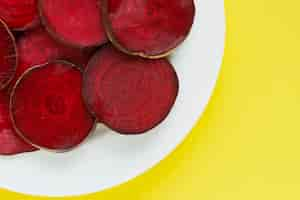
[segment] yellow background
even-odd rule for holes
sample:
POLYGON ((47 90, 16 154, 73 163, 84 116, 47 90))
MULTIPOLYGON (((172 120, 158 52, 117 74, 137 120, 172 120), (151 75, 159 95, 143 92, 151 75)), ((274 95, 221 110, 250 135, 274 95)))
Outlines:
MULTIPOLYGON (((216 90, 206 112, 187 139, 176 151, 159 165, 142 176, 124 185, 99 193, 70 199, 78 200, 119 199, 142 200, 244 200, 263 199, 282 200, 300 199, 300 10, 300 0, 225 0, 227 21, 226 50, 221 73, 216 90)), ((0 191, 0 199, 36 200, 45 198, 36 198, 8 192, 0 191)))

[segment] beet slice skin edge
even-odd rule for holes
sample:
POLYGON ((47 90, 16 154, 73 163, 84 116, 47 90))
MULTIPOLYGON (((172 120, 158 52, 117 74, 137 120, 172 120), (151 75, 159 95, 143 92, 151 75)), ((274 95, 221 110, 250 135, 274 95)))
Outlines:
POLYGON ((179 85, 176 73, 172 66, 167 59, 162 59, 150 60, 125 54, 108 45, 98 51, 90 61, 85 71, 83 85, 83 96, 89 110, 95 115, 98 120, 114 130, 122 134, 141 134, 153 128, 165 119, 173 106, 177 96, 179 85))
POLYGON ((122 51, 128 54, 149 58, 159 58, 164 57, 171 53, 177 46, 183 42, 189 33, 194 20, 195 10, 194 0, 177 0, 173 1, 161 0, 149 0, 145 1, 129 0, 101 0, 102 4, 102 12, 105 29, 109 38, 116 47, 122 51))
POLYGON ((79 67, 64 61, 55 61, 32 68, 26 71, 16 84, 11 94, 10 107, 11 117, 17 132, 33 145, 48 150, 52 150, 56 152, 63 152, 72 149, 83 141, 93 129, 95 124, 95 120, 93 116, 89 114, 81 97, 82 73, 79 67))
POLYGON ((0 119, 1 117, 0 124, 0 155, 13 155, 27 152, 31 152, 37 150, 37 149, 32 146, 24 141, 15 131, 12 124, 9 114, 9 96, 4 93, 5 92, 0 92, 0 119))
POLYGON ((21 75, 28 69, 33 66, 43 64, 52 60, 58 60, 56 59, 66 60, 82 67, 84 69, 88 62, 90 58, 91 54, 90 50, 86 49, 81 49, 65 46, 53 39, 44 28, 40 27, 26 32, 25 31, 24 35, 20 36, 17 42, 18 53, 19 63, 16 72, 15 76, 10 85, 12 87, 21 75))
POLYGON ((9 83, 12 80, 15 73, 18 61, 17 58, 17 53, 15 41, 14 37, 10 31, 5 23, 1 20, 0 21, 0 89, 4 89, 9 83))
POLYGON ((98 46, 108 41, 102 23, 102 16, 100 12, 100 3, 95 0, 39 0, 39 4, 38 6, 42 21, 49 33, 57 39, 66 44, 77 47, 81 47, 98 46))
POLYGON ((0 0, 0 18, 2 18, 8 25, 11 29, 16 30, 25 30, 39 24, 39 21, 37 9, 37 1, 35 0, 0 0))

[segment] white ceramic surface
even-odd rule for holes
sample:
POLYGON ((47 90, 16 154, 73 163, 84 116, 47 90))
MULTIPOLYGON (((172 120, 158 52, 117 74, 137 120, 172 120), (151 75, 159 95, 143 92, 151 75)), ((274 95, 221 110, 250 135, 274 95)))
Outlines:
POLYGON ((220 67, 223 54, 225 30, 224 4, 223 0, 195 0, 197 10, 195 23, 189 37, 170 59, 176 67, 180 81, 180 89, 179 96, 174 108, 166 120, 158 127, 143 136, 122 136, 114 133, 100 126, 95 133, 88 139, 87 143, 71 152, 63 154, 55 154, 41 151, 12 157, 0 157, 0 187, 27 194, 55 196, 76 195, 100 191, 125 182, 148 170, 168 155, 185 138, 204 110, 213 91, 220 67))

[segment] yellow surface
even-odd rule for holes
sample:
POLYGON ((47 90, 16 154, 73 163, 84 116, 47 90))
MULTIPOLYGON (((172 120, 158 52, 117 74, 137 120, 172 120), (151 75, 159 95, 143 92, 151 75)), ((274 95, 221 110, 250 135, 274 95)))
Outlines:
MULTIPOLYGON (((71 199, 82 200, 114 199, 131 200, 245 200, 284 200, 300 199, 300 75, 300 0, 226 0, 227 26, 227 36, 225 56, 221 75, 214 95, 204 115, 187 139, 173 154, 156 167, 142 176, 128 183, 113 189, 99 193, 71 199)), ((43 198, 35 198, 2 191, 0 195, 0 199, 34 200, 43 198)))

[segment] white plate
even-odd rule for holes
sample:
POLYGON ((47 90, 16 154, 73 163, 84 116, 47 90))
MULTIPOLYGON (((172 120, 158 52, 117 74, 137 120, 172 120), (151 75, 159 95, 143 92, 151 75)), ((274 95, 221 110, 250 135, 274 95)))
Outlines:
POLYGON ((219 71, 223 54, 225 30, 224 4, 223 0, 195 0, 197 8, 196 19, 192 32, 187 40, 172 57, 172 62, 176 67, 180 80, 180 90, 178 99, 174 108, 166 120, 158 127, 145 135, 137 136, 120 136, 100 127, 94 135, 89 138, 86 144, 71 152, 63 154, 54 154, 41 151, 12 157, 0 157, 0 187, 23 193, 36 195, 59 196, 84 194, 103 190, 127 181, 148 170, 168 155, 185 138, 204 110, 212 93, 219 71))

